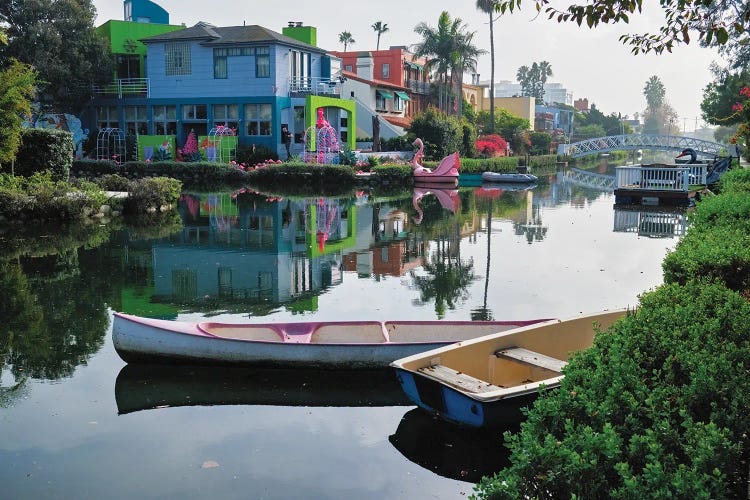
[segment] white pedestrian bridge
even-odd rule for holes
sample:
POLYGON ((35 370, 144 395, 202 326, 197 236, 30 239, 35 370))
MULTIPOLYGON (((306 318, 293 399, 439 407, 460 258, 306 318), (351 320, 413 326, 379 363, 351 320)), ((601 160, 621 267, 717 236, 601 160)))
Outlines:
POLYGON ((625 134, 590 139, 568 144, 559 144, 557 154, 566 155, 574 158, 620 150, 639 150, 643 149, 673 151, 682 151, 688 148, 692 149, 700 156, 714 157, 718 156, 735 155, 733 151, 728 151, 728 145, 689 137, 669 135, 643 134, 625 134))

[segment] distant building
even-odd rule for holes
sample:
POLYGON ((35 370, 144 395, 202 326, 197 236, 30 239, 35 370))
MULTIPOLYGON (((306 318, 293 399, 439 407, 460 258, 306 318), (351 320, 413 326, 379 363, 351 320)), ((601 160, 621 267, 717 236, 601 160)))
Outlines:
POLYGON ((577 111, 587 113, 589 110, 589 102, 587 98, 582 98, 580 99, 576 99, 573 104, 573 106, 577 111))
POLYGON ((575 112, 570 109, 553 106, 545 106, 537 105, 535 108, 535 131, 545 131, 550 132, 558 129, 562 130, 564 134, 569 136, 572 132, 575 112))
MULTIPOLYGON (((544 92, 543 101, 549 104, 558 103, 573 106, 573 94, 560 83, 553 83, 551 82, 544 85, 544 92)), ((523 95, 520 83, 502 80, 494 83, 494 89, 495 97, 518 97, 523 95)), ((481 83, 482 86, 489 87, 489 80, 481 83)))

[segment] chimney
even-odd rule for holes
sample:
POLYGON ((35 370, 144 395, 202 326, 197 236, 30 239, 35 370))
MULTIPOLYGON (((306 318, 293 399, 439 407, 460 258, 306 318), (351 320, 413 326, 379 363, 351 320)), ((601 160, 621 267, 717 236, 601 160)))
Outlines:
POLYGON ((288 27, 293 27, 295 26, 295 22, 293 21, 288 21, 288 27))
POLYGON ((356 63, 356 74, 360 77, 369 80, 374 80, 374 63, 372 55, 370 52, 359 52, 356 63))

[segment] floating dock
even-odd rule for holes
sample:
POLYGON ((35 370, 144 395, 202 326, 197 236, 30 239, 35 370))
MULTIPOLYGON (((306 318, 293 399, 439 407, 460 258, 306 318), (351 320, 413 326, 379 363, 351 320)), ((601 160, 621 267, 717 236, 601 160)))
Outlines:
POLYGON ((614 192, 616 205, 629 205, 633 204, 648 205, 668 205, 689 206, 699 199, 706 187, 707 164, 681 164, 675 165, 655 164, 653 165, 644 165, 616 167, 615 184, 614 192))

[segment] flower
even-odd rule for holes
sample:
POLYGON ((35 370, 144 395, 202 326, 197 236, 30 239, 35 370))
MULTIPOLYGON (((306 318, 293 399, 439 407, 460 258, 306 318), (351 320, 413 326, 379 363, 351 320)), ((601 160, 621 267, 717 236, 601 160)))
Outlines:
POLYGON ((744 111, 744 105, 738 102, 732 106, 732 110, 736 112, 740 112, 744 111))

